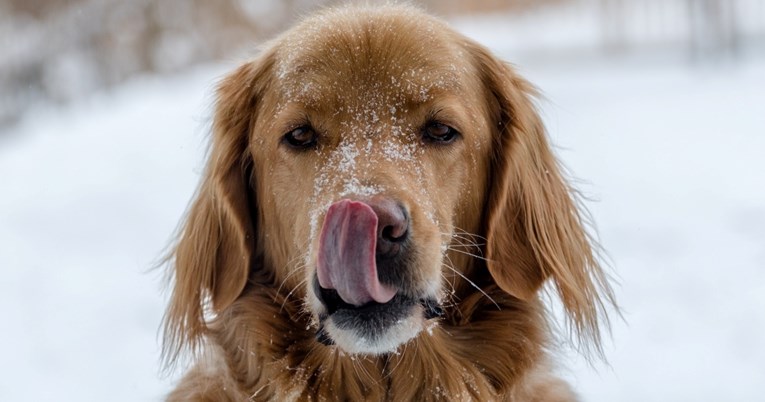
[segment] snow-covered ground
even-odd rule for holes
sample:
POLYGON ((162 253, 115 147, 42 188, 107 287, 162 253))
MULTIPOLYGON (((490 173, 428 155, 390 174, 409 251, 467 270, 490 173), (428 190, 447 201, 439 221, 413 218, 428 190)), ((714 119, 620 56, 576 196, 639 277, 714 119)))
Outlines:
MULTIPOLYGON (((544 91, 543 113, 561 158, 582 181, 578 186, 594 200, 589 203, 618 279, 617 293, 626 320, 614 320, 613 340, 605 346, 610 366, 596 362, 593 368, 573 353, 564 372, 588 401, 761 401, 765 372, 765 105, 765 58, 747 58, 716 64, 695 65, 673 62, 612 61, 605 58, 573 62, 520 62, 520 70, 544 91)), ((202 68, 172 78, 142 77, 114 90, 61 109, 40 108, 25 117, 21 125, 0 136, 0 343, 0 401, 114 401, 159 400, 173 381, 159 377, 158 329, 164 305, 161 272, 151 270, 179 220, 199 179, 205 147, 212 83, 231 65, 202 68)), ((461 25, 462 29, 480 39, 492 31, 488 22, 461 25)), ((510 60, 514 51, 501 48, 502 38, 485 38, 510 60)))

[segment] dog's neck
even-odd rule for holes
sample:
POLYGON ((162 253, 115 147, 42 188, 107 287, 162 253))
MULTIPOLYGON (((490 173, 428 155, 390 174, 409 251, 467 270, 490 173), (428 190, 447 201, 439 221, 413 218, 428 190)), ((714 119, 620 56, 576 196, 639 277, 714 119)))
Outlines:
MULTIPOLYGON (((346 400, 486 400, 499 399, 511 392, 515 383, 540 359, 547 331, 537 323, 543 322, 540 304, 519 301, 492 287, 485 289, 486 294, 477 291, 445 308, 446 316, 394 353, 376 356, 348 355, 334 346, 325 346, 315 340, 316 330, 298 300, 287 300, 273 288, 254 285, 211 325, 208 337, 210 358, 229 373, 230 384, 217 384, 218 392, 233 400, 243 397, 255 400, 305 400, 309 399, 346 400)), ((198 367, 189 376, 205 376, 204 371, 198 367)), ((199 383, 208 382, 208 391, 217 387, 203 378, 196 378, 199 383)))

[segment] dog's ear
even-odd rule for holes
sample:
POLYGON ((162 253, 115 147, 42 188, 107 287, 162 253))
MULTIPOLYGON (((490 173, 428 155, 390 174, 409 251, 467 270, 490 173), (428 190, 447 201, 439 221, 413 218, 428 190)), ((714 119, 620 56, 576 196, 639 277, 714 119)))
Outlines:
POLYGON ((577 335, 583 340, 592 340, 597 348, 600 340, 599 320, 604 318, 606 327, 608 320, 604 310, 604 302, 614 303, 607 277, 597 259, 597 246, 586 230, 576 192, 569 186, 548 143, 541 119, 532 101, 537 94, 534 87, 515 73, 511 67, 500 61, 479 45, 472 44, 470 49, 483 80, 488 101, 487 111, 494 125, 490 177, 490 188, 485 215, 487 265, 491 275, 500 288, 519 299, 527 300, 534 297, 547 279, 551 279, 577 335))
POLYGON ((269 69, 269 57, 263 56, 256 61, 245 64, 223 79, 218 87, 213 121, 211 147, 203 179, 180 230, 177 242, 169 257, 173 285, 171 298, 164 318, 165 356, 168 363, 172 363, 184 348, 197 351, 201 337, 207 328, 206 315, 222 313, 242 292, 249 276, 255 253, 255 195, 251 180, 252 161, 248 148, 250 133, 256 111, 258 94, 266 83, 264 77, 269 69))

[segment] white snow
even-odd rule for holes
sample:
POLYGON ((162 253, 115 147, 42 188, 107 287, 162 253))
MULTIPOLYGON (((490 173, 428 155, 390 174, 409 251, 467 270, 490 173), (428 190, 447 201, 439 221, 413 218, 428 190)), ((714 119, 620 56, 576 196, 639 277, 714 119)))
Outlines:
MULTIPOLYGON (((765 373, 765 115, 765 58, 748 58, 707 65, 634 60, 620 62, 601 58, 567 63, 547 63, 518 60, 511 48, 502 48, 505 30, 497 28, 495 36, 485 38, 504 55, 520 64, 521 72, 544 91, 543 114, 560 156, 578 179, 578 187, 595 200, 588 203, 619 281, 616 294, 624 310, 625 321, 614 320, 613 340, 605 346, 610 365, 596 363, 594 368, 572 353, 563 371, 587 401, 712 401, 759 400, 765 373)), ((145 77, 63 109, 38 109, 25 116, 20 126, 0 135, 0 306, 3 322, 0 333, 0 401, 112 401, 157 400, 172 387, 172 379, 160 378, 158 330, 164 305, 160 272, 150 270, 175 229, 201 175, 213 81, 233 65, 203 68, 171 78, 145 77)), ((491 19, 471 24, 482 29, 476 35, 487 35, 501 23, 491 19)))
POLYGON ((0 401, 80 401, 157 400, 169 387, 159 376, 158 328, 163 311, 161 271, 151 270, 179 220, 199 178, 205 146, 204 136, 211 81, 220 71, 208 69, 173 78, 141 78, 112 93, 97 96, 63 110, 35 110, 14 130, 0 135, 0 305, 3 319, 0 334, 0 401))

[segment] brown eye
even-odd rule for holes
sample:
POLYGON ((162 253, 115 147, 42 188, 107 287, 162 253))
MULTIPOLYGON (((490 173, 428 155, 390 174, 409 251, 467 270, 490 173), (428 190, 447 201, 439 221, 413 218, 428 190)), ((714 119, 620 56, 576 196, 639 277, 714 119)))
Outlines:
POLYGON ((290 131, 284 135, 283 140, 286 144, 295 149, 301 150, 313 148, 317 145, 318 136, 313 128, 309 126, 301 126, 290 131))
POLYGON ((423 139, 427 142, 439 144, 448 144, 453 142, 460 135, 458 131, 448 125, 437 122, 429 122, 423 130, 423 139))

